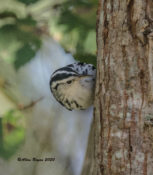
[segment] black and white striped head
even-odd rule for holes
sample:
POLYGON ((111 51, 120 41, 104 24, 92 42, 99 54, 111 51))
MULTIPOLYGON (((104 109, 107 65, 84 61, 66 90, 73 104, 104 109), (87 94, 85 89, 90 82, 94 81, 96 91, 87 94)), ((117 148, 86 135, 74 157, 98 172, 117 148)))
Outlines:
POLYGON ((50 88, 53 95, 58 102, 69 110, 77 109, 80 110, 85 109, 92 105, 93 103, 94 91, 96 70, 93 65, 79 62, 80 63, 76 63, 68 65, 57 70, 52 74, 50 81, 50 88))

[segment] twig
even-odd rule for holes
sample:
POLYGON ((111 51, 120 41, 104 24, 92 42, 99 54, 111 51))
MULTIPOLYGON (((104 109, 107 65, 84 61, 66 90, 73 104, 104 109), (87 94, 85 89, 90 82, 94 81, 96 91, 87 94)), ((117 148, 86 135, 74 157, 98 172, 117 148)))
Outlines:
POLYGON ((18 107, 19 110, 25 110, 33 107, 40 101, 45 97, 40 97, 40 98, 34 101, 32 101, 28 104, 27 105, 19 104, 18 107))

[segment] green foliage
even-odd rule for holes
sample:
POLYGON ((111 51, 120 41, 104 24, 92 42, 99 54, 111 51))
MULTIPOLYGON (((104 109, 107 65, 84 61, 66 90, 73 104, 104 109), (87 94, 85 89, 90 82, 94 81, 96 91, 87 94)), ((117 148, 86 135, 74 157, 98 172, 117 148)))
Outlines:
POLYGON ((8 111, 2 119, 1 117, 1 125, 2 135, 1 137, 2 143, 0 151, 0 156, 6 159, 8 159, 14 154, 15 154, 18 149, 23 142, 24 140, 25 130, 22 123, 23 123, 23 117, 20 112, 13 110, 9 111, 8 111))
POLYGON ((8 17, 17 18, 16 14, 14 12, 8 11, 7 10, 5 11, 0 13, 0 19, 2 19, 8 17))
MULTIPOLYGON (((40 4, 43 4, 43 0, 16 0, 16 5, 18 1, 18 4, 24 8, 25 12, 21 14, 20 8, 16 8, 16 11, 14 6, 11 11, 11 8, 5 8, 0 11, 0 56, 6 60, 12 63, 13 62, 16 69, 18 69, 32 59, 35 55, 38 50, 41 46, 41 34, 40 24, 45 24, 45 28, 48 28, 47 23, 51 24, 50 25, 51 31, 52 36, 57 35, 57 31, 61 35, 60 42, 65 49, 73 54, 82 55, 87 59, 89 55, 93 55, 96 57, 96 30, 95 32, 96 24, 96 12, 97 8, 98 0, 65 0, 62 2, 57 0, 53 6, 53 2, 48 1, 48 5, 46 7, 42 5, 42 8, 38 8, 40 10, 32 10, 33 6, 37 6, 40 7, 40 4), (45 11, 45 18, 43 16, 45 11), (47 17, 46 14, 50 14, 47 17), (56 25, 53 27, 53 23, 56 25)), ((82 58, 78 57, 79 61, 83 61, 82 58)), ((96 58, 95 60, 94 65, 96 62, 96 58)), ((44 4, 47 2, 45 0, 44 4)))
MULTIPOLYGON (((25 64, 32 59, 35 55, 35 54, 40 47, 41 45, 41 39, 37 32, 37 21, 32 18, 33 17, 29 15, 24 18, 18 18, 16 17, 14 21, 10 23, 2 25, 2 27, 0 27, 0 34, 1 42, 3 41, 4 45, 6 42, 7 46, 14 43, 14 41, 20 43, 20 47, 16 48, 13 60, 14 60, 14 65, 16 69, 20 68, 21 66, 25 64)), ((8 13, 4 13, 3 11, 3 16, 9 16, 5 14, 10 14, 14 16, 13 14, 6 12, 8 13)), ((0 15, 1 17, 1 13, 0 15)))
POLYGON ((23 18, 20 19, 20 17, 16 22, 18 26, 20 26, 24 25, 25 26, 31 27, 35 27, 37 23, 38 22, 31 17, 33 16, 28 15, 27 17, 23 18))
MULTIPOLYGON (((70 0, 66 0, 61 6, 60 11, 60 15, 57 24, 59 26, 64 26, 64 30, 63 31, 64 35, 62 43, 62 45, 67 49, 65 50, 69 50, 70 46, 68 45, 74 46, 75 50, 73 48, 73 52, 78 55, 84 55, 84 58, 88 58, 89 55, 94 55, 95 59, 96 57, 96 36, 94 33, 92 40, 89 39, 90 35, 91 32, 96 33, 95 28, 96 30, 96 13, 98 0, 91 0, 85 1, 81 0, 75 1, 70 0), (75 32, 75 38, 73 37, 75 32), (93 50, 94 47, 94 52, 93 50)), ((78 57, 79 61, 83 61, 82 58, 78 57)), ((94 66, 96 63, 96 58, 94 62, 94 66)))
POLYGON ((3 148, 3 131, 2 122, 2 118, 0 118, 0 150, 4 149, 3 148))
POLYGON ((18 1, 25 4, 26 5, 30 5, 39 1, 40 0, 16 0, 18 1))
POLYGON ((16 53, 16 58, 14 64, 16 69, 20 68, 22 65, 26 63, 34 57, 35 53, 34 48, 33 50, 29 43, 25 43, 23 46, 23 47, 20 48, 16 53))
MULTIPOLYGON (((48 0, 48 4, 46 8, 43 4, 42 7, 42 9, 36 8, 33 12, 32 7, 37 5, 41 1, 41 5, 44 0, 16 0, 15 4, 19 4, 18 9, 14 4, 13 8, 8 8, 4 6, 4 9, 0 8, 0 57, 13 63, 16 69, 18 69, 32 59, 35 55, 38 50, 41 46, 41 33, 40 27, 43 23, 43 26, 48 29, 48 22, 50 25, 52 37, 53 36, 60 33, 59 41, 66 50, 74 55, 75 59, 79 61, 94 64, 96 67, 96 12, 97 8, 98 0, 65 0, 62 2, 57 0, 56 3, 58 4, 51 5, 54 3, 52 1, 48 0), (20 5, 21 7, 26 10, 22 13, 20 9, 20 5), (50 11, 54 12, 56 13, 50 13, 50 11)), ((0 118, 0 156, 1 156, 7 159, 11 157, 17 150, 24 141, 24 137, 25 131, 23 123, 22 125, 23 118, 20 112, 12 110, 7 112, 3 118, 0 118)), ((10 4, 11 2, 13 5, 13 1, 10 0, 10 4)))
POLYGON ((86 54, 88 53, 83 54, 79 53, 76 53, 74 56, 76 60, 87 63, 92 64, 96 67, 96 62, 95 59, 96 61, 96 56, 92 54, 86 54))

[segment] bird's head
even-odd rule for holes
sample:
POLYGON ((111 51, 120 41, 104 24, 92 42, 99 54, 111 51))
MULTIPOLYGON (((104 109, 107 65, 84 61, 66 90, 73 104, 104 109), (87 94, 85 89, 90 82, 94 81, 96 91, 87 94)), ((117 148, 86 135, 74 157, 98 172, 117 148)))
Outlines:
POLYGON ((68 109, 70 110, 75 109, 85 109, 91 105, 93 101, 94 88, 95 82, 95 76, 93 75, 80 74, 69 67, 65 67, 60 69, 59 69, 54 72, 51 77, 50 84, 50 88, 52 93, 58 102, 59 102, 68 109))

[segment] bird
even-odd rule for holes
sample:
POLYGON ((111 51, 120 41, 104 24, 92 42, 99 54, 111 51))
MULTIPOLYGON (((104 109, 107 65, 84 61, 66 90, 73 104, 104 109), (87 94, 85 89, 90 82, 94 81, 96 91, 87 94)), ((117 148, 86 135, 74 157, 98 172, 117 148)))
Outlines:
POLYGON ((50 79, 50 89, 55 99, 63 106, 67 109, 71 111, 74 110, 84 110, 91 106, 93 103, 94 97, 95 81, 96 75, 96 71, 95 67, 91 64, 84 63, 80 62, 75 62, 75 63, 67 65, 67 66, 60 68, 53 72, 50 79))

